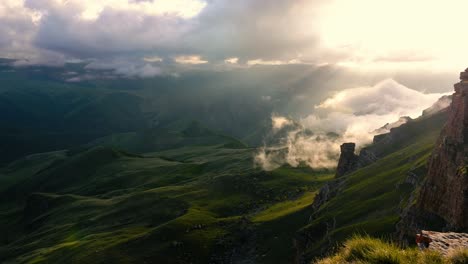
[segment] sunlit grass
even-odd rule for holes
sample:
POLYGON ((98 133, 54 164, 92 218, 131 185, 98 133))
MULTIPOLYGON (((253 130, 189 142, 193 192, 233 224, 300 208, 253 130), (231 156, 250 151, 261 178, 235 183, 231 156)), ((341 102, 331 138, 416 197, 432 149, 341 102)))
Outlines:
POLYGON ((453 262, 451 258, 445 258, 439 253, 431 250, 421 251, 415 248, 406 248, 404 249, 391 242, 387 242, 367 236, 355 236, 345 242, 343 247, 333 256, 312 262, 318 264, 338 264, 355 263, 370 264, 405 264, 409 263, 420 264, 444 264, 467 263, 468 259, 466 255, 461 254, 457 255, 458 262, 453 262))
POLYGON ((307 192, 299 198, 295 200, 290 200, 278 203, 275 204, 262 211, 254 217, 253 217, 252 221, 257 222, 261 222, 270 221, 298 211, 312 204, 314 198, 317 192, 307 192))

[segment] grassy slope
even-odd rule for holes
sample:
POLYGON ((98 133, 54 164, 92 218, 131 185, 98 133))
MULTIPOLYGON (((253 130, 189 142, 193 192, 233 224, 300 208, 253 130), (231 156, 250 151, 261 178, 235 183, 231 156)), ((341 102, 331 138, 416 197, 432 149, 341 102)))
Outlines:
POLYGON ((356 236, 346 241, 344 248, 343 246, 336 255, 328 258, 316 261, 317 264, 325 264, 368 263, 381 263, 404 264, 408 263, 423 264, 462 264, 468 262, 468 250, 466 249, 452 252, 449 256, 445 257, 436 252, 428 250, 426 251, 421 251, 415 248, 407 249, 402 249, 391 243, 387 243, 383 241, 364 236, 356 236))
POLYGON ((74 263, 145 263, 206 263, 210 261, 253 259, 265 263, 291 261, 294 253, 293 234, 307 223, 308 206, 318 188, 332 176, 326 172, 315 172, 309 169, 284 167, 272 172, 262 172, 252 166, 253 149, 229 149, 218 145, 213 146, 195 146, 153 153, 144 156, 132 155, 106 147, 98 147, 79 153, 56 152, 30 156, 0 170, 0 180, 2 184, 0 191, 0 233, 4 234, 0 243, 0 262, 13 263, 61 263, 68 260, 74 263), (278 238, 271 240, 272 232, 278 238))
MULTIPOLYGON (((394 151, 388 151, 389 154, 374 163, 347 176, 345 186, 337 196, 326 203, 320 208, 311 222, 301 230, 301 234, 309 238, 309 247, 304 254, 309 258, 324 254, 329 250, 355 233, 368 234, 383 237, 389 237, 394 231, 394 227, 399 218, 400 207, 406 204, 414 187, 404 181, 410 172, 418 175, 420 180, 425 175, 427 159, 431 153, 444 119, 439 116, 435 116, 429 130, 427 126, 419 127, 413 124, 402 128, 402 130, 419 129, 417 137, 415 131, 411 131, 409 140, 403 142, 402 147, 394 151)), ((425 119, 425 123, 431 123, 425 119)))

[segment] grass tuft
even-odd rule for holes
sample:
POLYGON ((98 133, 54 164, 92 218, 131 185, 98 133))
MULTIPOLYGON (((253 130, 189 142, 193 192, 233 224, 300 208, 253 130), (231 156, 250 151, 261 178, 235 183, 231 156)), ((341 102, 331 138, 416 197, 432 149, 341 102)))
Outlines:
POLYGON ((341 249, 333 256, 323 259, 315 261, 316 264, 337 264, 352 263, 395 264, 404 264, 408 263, 425 264, 463 264, 468 263, 468 249, 461 250, 454 252, 449 256, 445 258, 438 252, 429 250, 423 251, 413 248, 401 248, 391 242, 387 242, 367 236, 355 236, 347 241, 341 249))

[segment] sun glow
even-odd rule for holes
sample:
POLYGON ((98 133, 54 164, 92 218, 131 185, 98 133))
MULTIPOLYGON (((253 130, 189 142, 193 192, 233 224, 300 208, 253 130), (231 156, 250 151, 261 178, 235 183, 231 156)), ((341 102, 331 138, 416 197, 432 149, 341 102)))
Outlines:
POLYGON ((464 68, 468 60, 468 36, 463 33, 468 2, 463 0, 432 1, 422 0, 395 0, 391 1, 377 0, 336 0, 322 8, 318 21, 321 44, 325 48, 340 51, 346 59, 340 61, 344 65, 355 67, 377 66, 390 67, 423 67, 431 65, 440 69, 449 70, 464 68))

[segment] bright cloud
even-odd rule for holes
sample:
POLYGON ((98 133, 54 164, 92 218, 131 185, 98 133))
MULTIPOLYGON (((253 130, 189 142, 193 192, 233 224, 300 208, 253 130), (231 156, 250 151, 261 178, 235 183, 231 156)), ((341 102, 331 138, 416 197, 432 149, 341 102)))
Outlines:
MULTIPOLYGON (((416 91, 402 85, 393 80, 387 79, 369 87, 361 87, 344 90, 337 93, 316 106, 316 113, 308 116, 299 121, 301 128, 295 128, 287 134, 280 145, 268 146, 262 149, 256 157, 256 162, 267 170, 276 168, 286 163, 295 166, 304 163, 314 168, 331 168, 336 166, 336 160, 339 155, 341 144, 347 142, 356 142, 359 148, 364 146, 372 141, 377 129, 388 123, 397 122, 403 115, 415 118, 421 115, 422 111, 430 107, 441 97, 446 94, 427 94, 416 91), (329 136, 330 131, 339 136, 329 136), (310 130, 313 134, 305 132, 310 130)), ((285 117, 276 116, 272 118, 273 134, 293 122, 285 117)), ((380 133, 387 132, 379 129, 380 133)))
POLYGON ((195 65, 200 64, 205 64, 209 62, 207 61, 202 59, 201 56, 196 55, 193 55, 189 56, 178 56, 174 58, 175 61, 180 64, 191 64, 195 65))
POLYGON ((468 8, 468 2, 463 0, 432 1, 418 0, 409 1, 405 0, 384 1, 366 0, 349 1, 345 0, 335 0, 324 6, 318 16, 317 32, 321 37, 321 46, 343 54, 339 61, 344 65, 370 70, 378 68, 383 69, 398 69, 402 67, 409 69, 456 70, 463 69, 466 65, 468 58, 465 51, 468 44, 468 38, 459 32, 465 23, 465 12, 468 8))
POLYGON ((235 57, 231 57, 233 58, 228 58, 223 61, 226 63, 233 64, 237 64, 239 62, 239 58, 235 57))
POLYGON ((251 65, 249 66, 256 65, 280 65, 295 64, 299 64, 303 63, 302 61, 298 59, 284 60, 270 60, 258 59, 254 59, 256 60, 251 60, 247 61, 247 65, 251 65))
POLYGON ((285 127, 285 126, 292 125, 293 123, 292 121, 285 117, 281 116, 277 116, 273 115, 271 119, 272 119, 272 125, 274 130, 279 130, 285 127))

